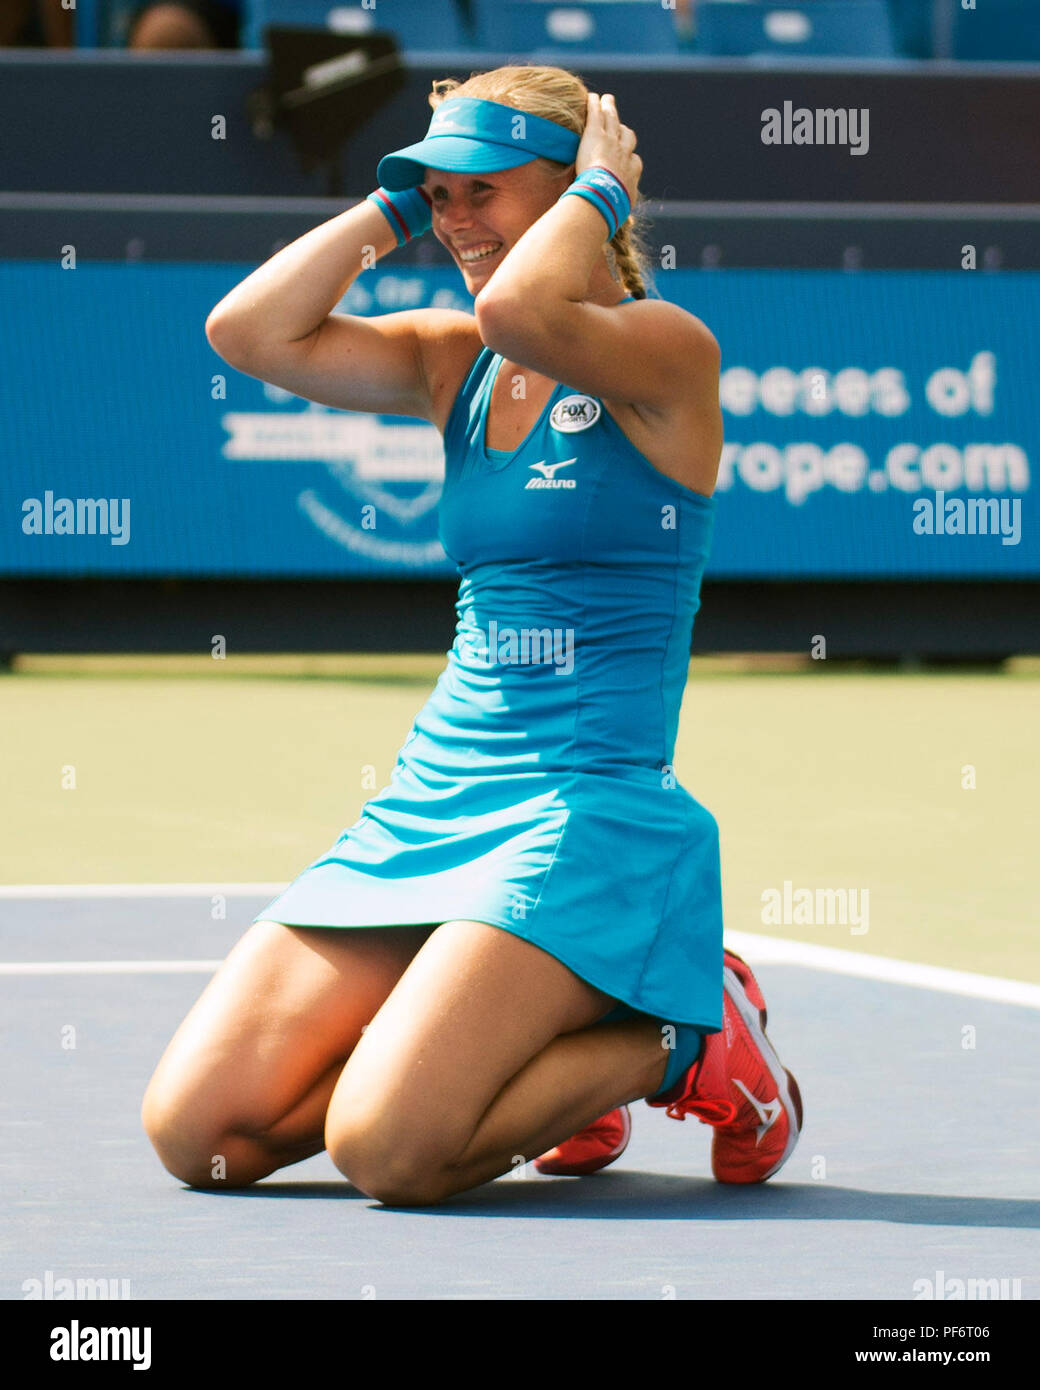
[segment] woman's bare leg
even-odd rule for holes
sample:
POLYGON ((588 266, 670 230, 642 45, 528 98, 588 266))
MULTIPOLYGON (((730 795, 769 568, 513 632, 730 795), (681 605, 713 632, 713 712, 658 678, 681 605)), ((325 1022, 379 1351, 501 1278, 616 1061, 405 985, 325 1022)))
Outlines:
POLYGON ((170 1041, 148 1086, 142 1106, 142 1122, 165 1167, 183 1181, 197 1186, 241 1186, 323 1150, 324 1116, 342 1065, 434 925, 359 929, 301 928, 263 920, 252 925, 232 950, 170 1041))
POLYGON ((452 921, 434 931, 402 975, 346 1063, 328 1104, 325 1146, 341 1171, 366 1193, 392 1205, 424 1205, 481 1184, 546 1151, 614 1107, 656 1092, 663 1079, 667 1058, 659 1023, 650 1017, 591 1027, 614 1002, 544 951, 502 929, 474 921, 452 921))

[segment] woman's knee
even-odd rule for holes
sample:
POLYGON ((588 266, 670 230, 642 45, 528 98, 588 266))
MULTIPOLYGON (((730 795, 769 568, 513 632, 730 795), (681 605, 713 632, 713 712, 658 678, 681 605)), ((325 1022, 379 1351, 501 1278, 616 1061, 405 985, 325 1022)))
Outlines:
POLYGON ((185 1091, 179 1095, 158 1077, 154 1077, 145 1094, 141 1108, 141 1123, 158 1157, 168 1172, 190 1186, 219 1188, 248 1185, 264 1174, 258 1170, 258 1137, 232 1130, 221 1115, 209 1112, 202 1100, 185 1091))
POLYGON ((357 1189, 388 1206, 423 1206, 437 1202, 454 1189, 447 1179, 451 1158, 433 1136, 416 1134, 403 1130, 387 1117, 354 1115, 347 1121, 340 1119, 326 1121, 325 1148, 337 1168, 357 1189))
POLYGON ((226 1170, 226 1164, 221 1164, 221 1147, 215 1143, 207 1143, 204 1135, 194 1132, 189 1117, 173 1108, 165 1107, 146 1097, 141 1114, 143 1128, 162 1164, 172 1175, 191 1186, 219 1186, 222 1167, 226 1170))

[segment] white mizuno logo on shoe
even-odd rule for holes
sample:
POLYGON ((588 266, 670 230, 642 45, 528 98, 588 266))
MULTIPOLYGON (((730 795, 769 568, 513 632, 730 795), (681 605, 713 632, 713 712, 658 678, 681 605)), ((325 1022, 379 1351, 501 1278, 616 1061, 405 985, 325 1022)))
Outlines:
POLYGON ((780 1116, 783 1110, 783 1106, 779 1096, 770 1101, 763 1104, 754 1096, 740 1080, 733 1078, 733 1084, 739 1088, 751 1103, 762 1122, 756 1129, 756 1148, 760 1144, 765 1135, 780 1116))
POLYGON ((577 455, 571 459, 550 463, 543 460, 531 465, 531 470, 539 472, 542 476, 530 479, 526 485, 526 489, 537 488, 576 488, 578 482, 573 478, 559 479, 555 477, 556 470, 571 465, 577 461, 577 455))

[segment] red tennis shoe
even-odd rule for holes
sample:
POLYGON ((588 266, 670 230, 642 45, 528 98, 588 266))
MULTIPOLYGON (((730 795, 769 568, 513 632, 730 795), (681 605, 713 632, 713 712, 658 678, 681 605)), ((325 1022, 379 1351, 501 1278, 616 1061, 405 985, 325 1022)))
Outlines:
POLYGON ((712 1171, 717 1181, 725 1183, 758 1183, 774 1175, 792 1154, 803 1124, 802 1102, 796 1079, 782 1064, 764 1032, 767 1017, 765 1001, 749 965, 729 950, 724 952, 724 1015, 722 1032, 706 1035, 697 1059, 672 1090, 655 1099, 646 1099, 649 1106, 665 1107, 669 1116, 683 1121, 689 1113, 715 1128, 712 1144, 712 1171))
POLYGON ((535 1168, 543 1174, 580 1176, 590 1174, 607 1166, 618 1158, 627 1146, 631 1131, 630 1113, 627 1106, 622 1106, 601 1117, 572 1137, 533 1161, 535 1168))

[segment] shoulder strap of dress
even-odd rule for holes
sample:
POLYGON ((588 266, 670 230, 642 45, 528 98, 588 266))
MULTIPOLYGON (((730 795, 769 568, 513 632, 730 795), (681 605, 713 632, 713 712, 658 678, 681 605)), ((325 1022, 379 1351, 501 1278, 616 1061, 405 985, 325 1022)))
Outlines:
POLYGON ((472 414, 475 399, 496 356, 486 345, 482 344, 469 368, 452 405, 446 424, 443 436, 446 442, 456 426, 463 420, 469 418, 472 414))

